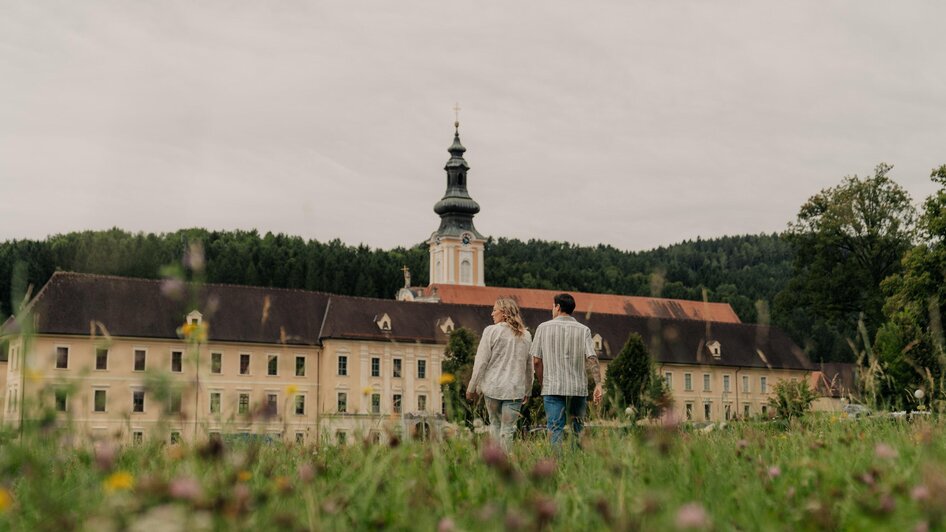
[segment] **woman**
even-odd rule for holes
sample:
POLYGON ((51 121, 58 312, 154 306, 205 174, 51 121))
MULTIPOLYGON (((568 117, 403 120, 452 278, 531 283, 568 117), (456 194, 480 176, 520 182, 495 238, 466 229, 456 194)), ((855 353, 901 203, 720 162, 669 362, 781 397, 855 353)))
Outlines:
POLYGON ((491 434, 507 450, 515 432, 522 405, 531 393, 534 373, 532 357, 530 356, 531 336, 521 319, 519 307, 511 298, 500 298, 495 302, 491 315, 494 323, 484 329, 475 358, 473 370, 466 395, 468 400, 475 400, 478 394, 483 393, 489 417, 491 434))

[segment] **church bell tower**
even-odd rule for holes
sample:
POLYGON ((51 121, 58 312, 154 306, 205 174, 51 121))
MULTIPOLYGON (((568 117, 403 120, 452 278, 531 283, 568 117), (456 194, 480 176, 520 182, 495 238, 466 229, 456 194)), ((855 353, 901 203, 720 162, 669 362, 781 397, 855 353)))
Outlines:
POLYGON ((484 250, 485 238, 473 226, 473 217, 480 209, 478 203, 471 198, 467 189, 467 174, 470 168, 463 156, 466 148, 461 144, 458 131, 459 123, 456 120, 454 141, 447 151, 452 155, 444 167, 447 174, 447 187, 443 198, 435 204, 434 210, 441 218, 440 226, 431 236, 428 242, 430 259, 430 284, 452 284, 476 286, 485 286, 484 275, 484 250))

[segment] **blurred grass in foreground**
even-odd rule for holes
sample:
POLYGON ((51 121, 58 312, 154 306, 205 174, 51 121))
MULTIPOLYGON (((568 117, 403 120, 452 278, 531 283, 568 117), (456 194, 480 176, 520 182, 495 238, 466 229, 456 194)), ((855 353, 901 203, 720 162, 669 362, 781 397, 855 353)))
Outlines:
POLYGON ((936 418, 909 422, 884 419, 851 420, 829 415, 812 416, 788 427, 772 423, 741 422, 708 433, 680 428, 589 429, 580 451, 568 450, 558 457, 543 440, 519 442, 509 457, 482 438, 380 446, 360 442, 347 446, 303 446, 215 440, 196 446, 150 443, 120 447, 108 442, 76 448, 61 443, 67 430, 52 425, 22 434, 3 433, 0 454, 0 529, 33 530, 232 530, 323 530, 383 528, 408 530, 585 529, 716 529, 721 530, 940 529, 946 512, 946 426, 936 418))

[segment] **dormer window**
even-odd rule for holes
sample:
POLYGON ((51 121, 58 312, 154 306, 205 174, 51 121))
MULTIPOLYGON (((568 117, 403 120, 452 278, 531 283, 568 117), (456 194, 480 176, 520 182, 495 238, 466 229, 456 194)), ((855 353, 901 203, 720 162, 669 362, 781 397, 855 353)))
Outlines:
POLYGON ((386 313, 378 318, 377 316, 375 321, 381 331, 391 331, 392 327, 391 317, 386 313))
POLYGON ((445 334, 449 334, 451 332, 455 329, 455 325, 451 318, 448 317, 440 323, 440 327, 441 331, 445 334))
POLYGON ((717 341, 713 341, 706 344, 712 356, 717 359, 721 358, 721 344, 717 341))
POLYGON ((601 351, 603 348, 603 342, 602 338, 599 334, 595 334, 592 339, 593 339, 594 349, 597 351, 601 351))
POLYGON ((202 315, 199 311, 195 310, 191 312, 186 316, 186 323, 193 325, 202 325, 202 315))

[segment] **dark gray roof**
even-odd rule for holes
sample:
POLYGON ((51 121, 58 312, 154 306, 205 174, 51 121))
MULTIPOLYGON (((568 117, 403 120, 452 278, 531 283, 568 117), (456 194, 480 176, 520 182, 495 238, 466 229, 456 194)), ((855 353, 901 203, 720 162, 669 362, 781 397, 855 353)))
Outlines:
MULTIPOLYGON (((490 306, 408 302, 325 294, 309 291, 211 284, 184 287, 184 291, 195 290, 194 304, 171 297, 163 281, 57 272, 31 303, 39 334, 89 335, 93 322, 101 322, 112 336, 174 338, 189 311, 199 309, 210 324, 209 340, 218 341, 315 345, 323 339, 355 339, 433 344, 446 342, 448 335, 440 328, 449 318, 457 328, 466 327, 478 333, 491 323, 490 306), (383 331, 377 323, 385 313, 391 320, 391 330, 383 331)), ((641 334, 658 363, 701 364, 726 366, 813 369, 806 355, 779 329, 760 325, 649 318, 609 314, 588 314, 575 316, 603 338, 602 360, 616 357, 631 331, 641 334), (705 346, 714 340, 721 344, 721 357, 715 358, 705 346)), ((548 310, 523 308, 522 316, 530 330, 551 317, 548 310)), ((4 326, 7 333, 15 330, 9 322, 4 326)))

